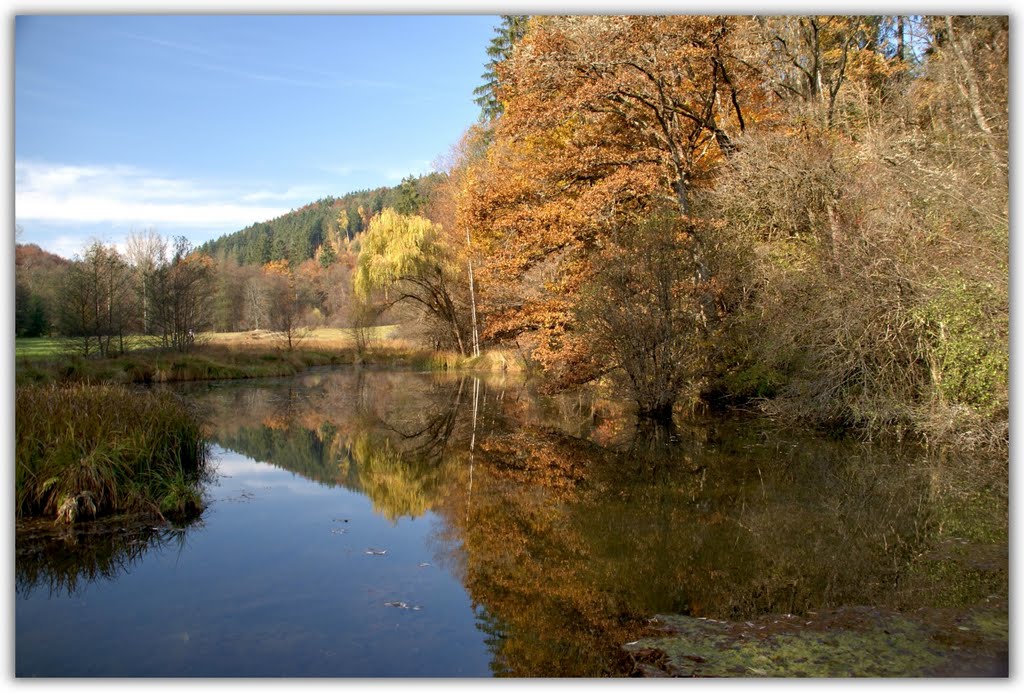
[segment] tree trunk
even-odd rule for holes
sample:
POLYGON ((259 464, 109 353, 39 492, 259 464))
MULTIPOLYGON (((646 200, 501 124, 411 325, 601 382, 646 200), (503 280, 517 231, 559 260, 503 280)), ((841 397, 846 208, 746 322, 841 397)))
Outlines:
POLYGON ((897 59, 902 62, 906 62, 905 29, 905 18, 902 16, 897 16, 897 59))
POLYGON ((642 419, 647 419, 659 422, 671 422, 673 413, 674 401, 664 401, 659 398, 656 402, 638 402, 638 417, 642 419))
POLYGON ((471 252, 471 239, 469 230, 467 226, 467 241, 468 273, 471 303, 471 324, 472 334, 473 356, 475 357, 480 355, 478 330, 477 325, 475 294, 473 268, 471 252))
POLYGON ((958 85, 966 101, 974 121, 979 130, 984 134, 989 153, 997 169, 1002 170, 1004 164, 994 142, 994 133, 988 124, 988 120, 983 110, 977 76, 974 69, 967 59, 962 41, 954 32, 952 18, 947 16, 945 21, 946 25, 948 42, 963 72, 963 83, 958 85))

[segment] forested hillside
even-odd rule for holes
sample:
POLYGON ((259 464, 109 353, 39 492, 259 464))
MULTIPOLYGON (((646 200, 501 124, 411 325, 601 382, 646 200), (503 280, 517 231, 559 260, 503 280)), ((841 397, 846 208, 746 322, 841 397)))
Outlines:
POLYGON ((70 262, 61 257, 43 250, 35 244, 16 244, 15 255, 16 284, 15 289, 15 335, 23 337, 35 337, 48 334, 54 325, 57 313, 59 282, 70 262))
POLYGON ((262 265, 270 262, 283 260, 295 265, 326 254, 325 264, 342 252, 368 225, 371 218, 385 208, 393 208, 408 214, 417 214, 422 211, 438 181, 438 174, 428 174, 420 177, 408 176, 399 185, 349 193, 337 198, 327 197, 310 203, 277 218, 253 224, 239 231, 208 242, 199 247, 199 251, 218 259, 229 258, 240 264, 262 265))

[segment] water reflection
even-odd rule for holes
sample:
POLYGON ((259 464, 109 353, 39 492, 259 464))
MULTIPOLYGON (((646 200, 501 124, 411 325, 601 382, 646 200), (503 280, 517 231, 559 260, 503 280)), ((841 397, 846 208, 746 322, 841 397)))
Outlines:
POLYGON ((360 372, 313 375, 277 388, 250 389, 226 386, 198 396, 206 404, 213 440, 223 447, 294 472, 324 485, 344 487, 367 495, 381 514, 391 520, 422 516, 461 472, 459 455, 449 454, 451 446, 471 435, 471 422, 460 421, 459 415, 465 407, 467 380, 445 383, 387 373, 360 372))
POLYGON ((960 535, 984 524, 989 544, 1006 546, 1006 486, 953 471, 962 464, 926 462, 919 450, 889 448, 782 433, 758 421, 720 420, 671 429, 638 428, 630 416, 596 394, 541 399, 515 381, 364 371, 322 372, 271 387, 217 386, 195 394, 208 408, 214 438, 220 445, 328 485, 339 485, 368 495, 378 513, 393 521, 431 511, 445 519, 434 539, 436 558, 459 576, 471 596, 478 623, 492 651, 494 674, 524 676, 588 676, 622 673, 624 665, 618 645, 631 637, 652 613, 669 612, 741 620, 768 613, 797 613, 859 603, 907 610, 939 604, 963 605, 1006 590, 1006 563, 998 549, 987 565, 954 568, 934 559, 952 525, 960 535), (935 480, 960 475, 946 488, 935 480), (986 503, 962 503, 965 494, 986 503))
POLYGON ((129 571, 150 551, 181 550, 185 546, 187 532, 198 523, 187 526, 158 526, 109 518, 67 527, 55 527, 50 520, 31 520, 19 522, 16 535, 15 584, 17 594, 25 598, 36 590, 47 589, 50 595, 73 595, 94 582, 114 580, 129 571))

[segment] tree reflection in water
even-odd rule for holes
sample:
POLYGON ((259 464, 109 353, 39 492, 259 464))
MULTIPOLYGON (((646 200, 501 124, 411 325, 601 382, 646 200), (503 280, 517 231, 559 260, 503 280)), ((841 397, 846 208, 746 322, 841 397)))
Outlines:
MULTIPOLYGON (((310 375, 277 388, 220 388, 200 397, 209 406, 215 439, 220 445, 326 483, 366 493, 380 513, 393 521, 432 512, 444 519, 435 539, 436 560, 462 579, 494 655, 491 668, 501 676, 590 676, 623 672, 620 644, 634 637, 654 613, 679 613, 734 620, 860 604, 912 609, 950 599, 952 583, 958 583, 955 600, 965 603, 1006 587, 1006 564, 973 582, 932 574, 920 559, 938 542, 949 511, 948 497, 936 491, 935 468, 918 449, 885 447, 782 432, 756 420, 725 419, 680 424, 674 429, 637 425, 629 413, 593 394, 551 398, 535 396, 522 382, 354 369, 310 375)), ((996 493, 990 515, 1005 542, 1005 493, 996 493)))
POLYGON ((82 523, 69 527, 56 527, 49 520, 34 520, 19 522, 16 534, 15 586, 17 595, 27 596, 37 589, 47 588, 51 596, 61 594, 71 595, 97 581, 114 579, 128 572, 147 552, 184 548, 189 527, 197 525, 154 527, 147 523, 129 522, 115 517, 82 523))

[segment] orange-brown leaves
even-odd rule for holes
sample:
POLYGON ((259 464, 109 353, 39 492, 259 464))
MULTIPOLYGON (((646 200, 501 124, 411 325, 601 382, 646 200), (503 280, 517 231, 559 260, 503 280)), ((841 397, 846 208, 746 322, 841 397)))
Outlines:
POLYGON ((263 267, 263 272, 268 276, 291 277, 292 273, 291 269, 287 260, 276 260, 266 263, 263 267))
POLYGON ((649 215, 653 209, 669 206, 688 213, 690 191, 705 184, 715 164, 734 149, 733 140, 755 115, 743 110, 758 90, 749 70, 733 58, 732 34, 736 19, 717 17, 548 17, 535 19, 511 58, 502 63, 500 96, 506 111, 494 126, 493 141, 484 160, 474 165, 463 189, 458 210, 459 224, 469 229, 484 261, 479 270, 482 303, 487 313, 486 333, 494 338, 539 330, 534 357, 562 371, 580 376, 601 372, 590 348, 574 335, 573 316, 579 290, 595 275, 600 250, 608 245, 615 229, 649 215), (559 314, 539 317, 538 305, 559 314))

